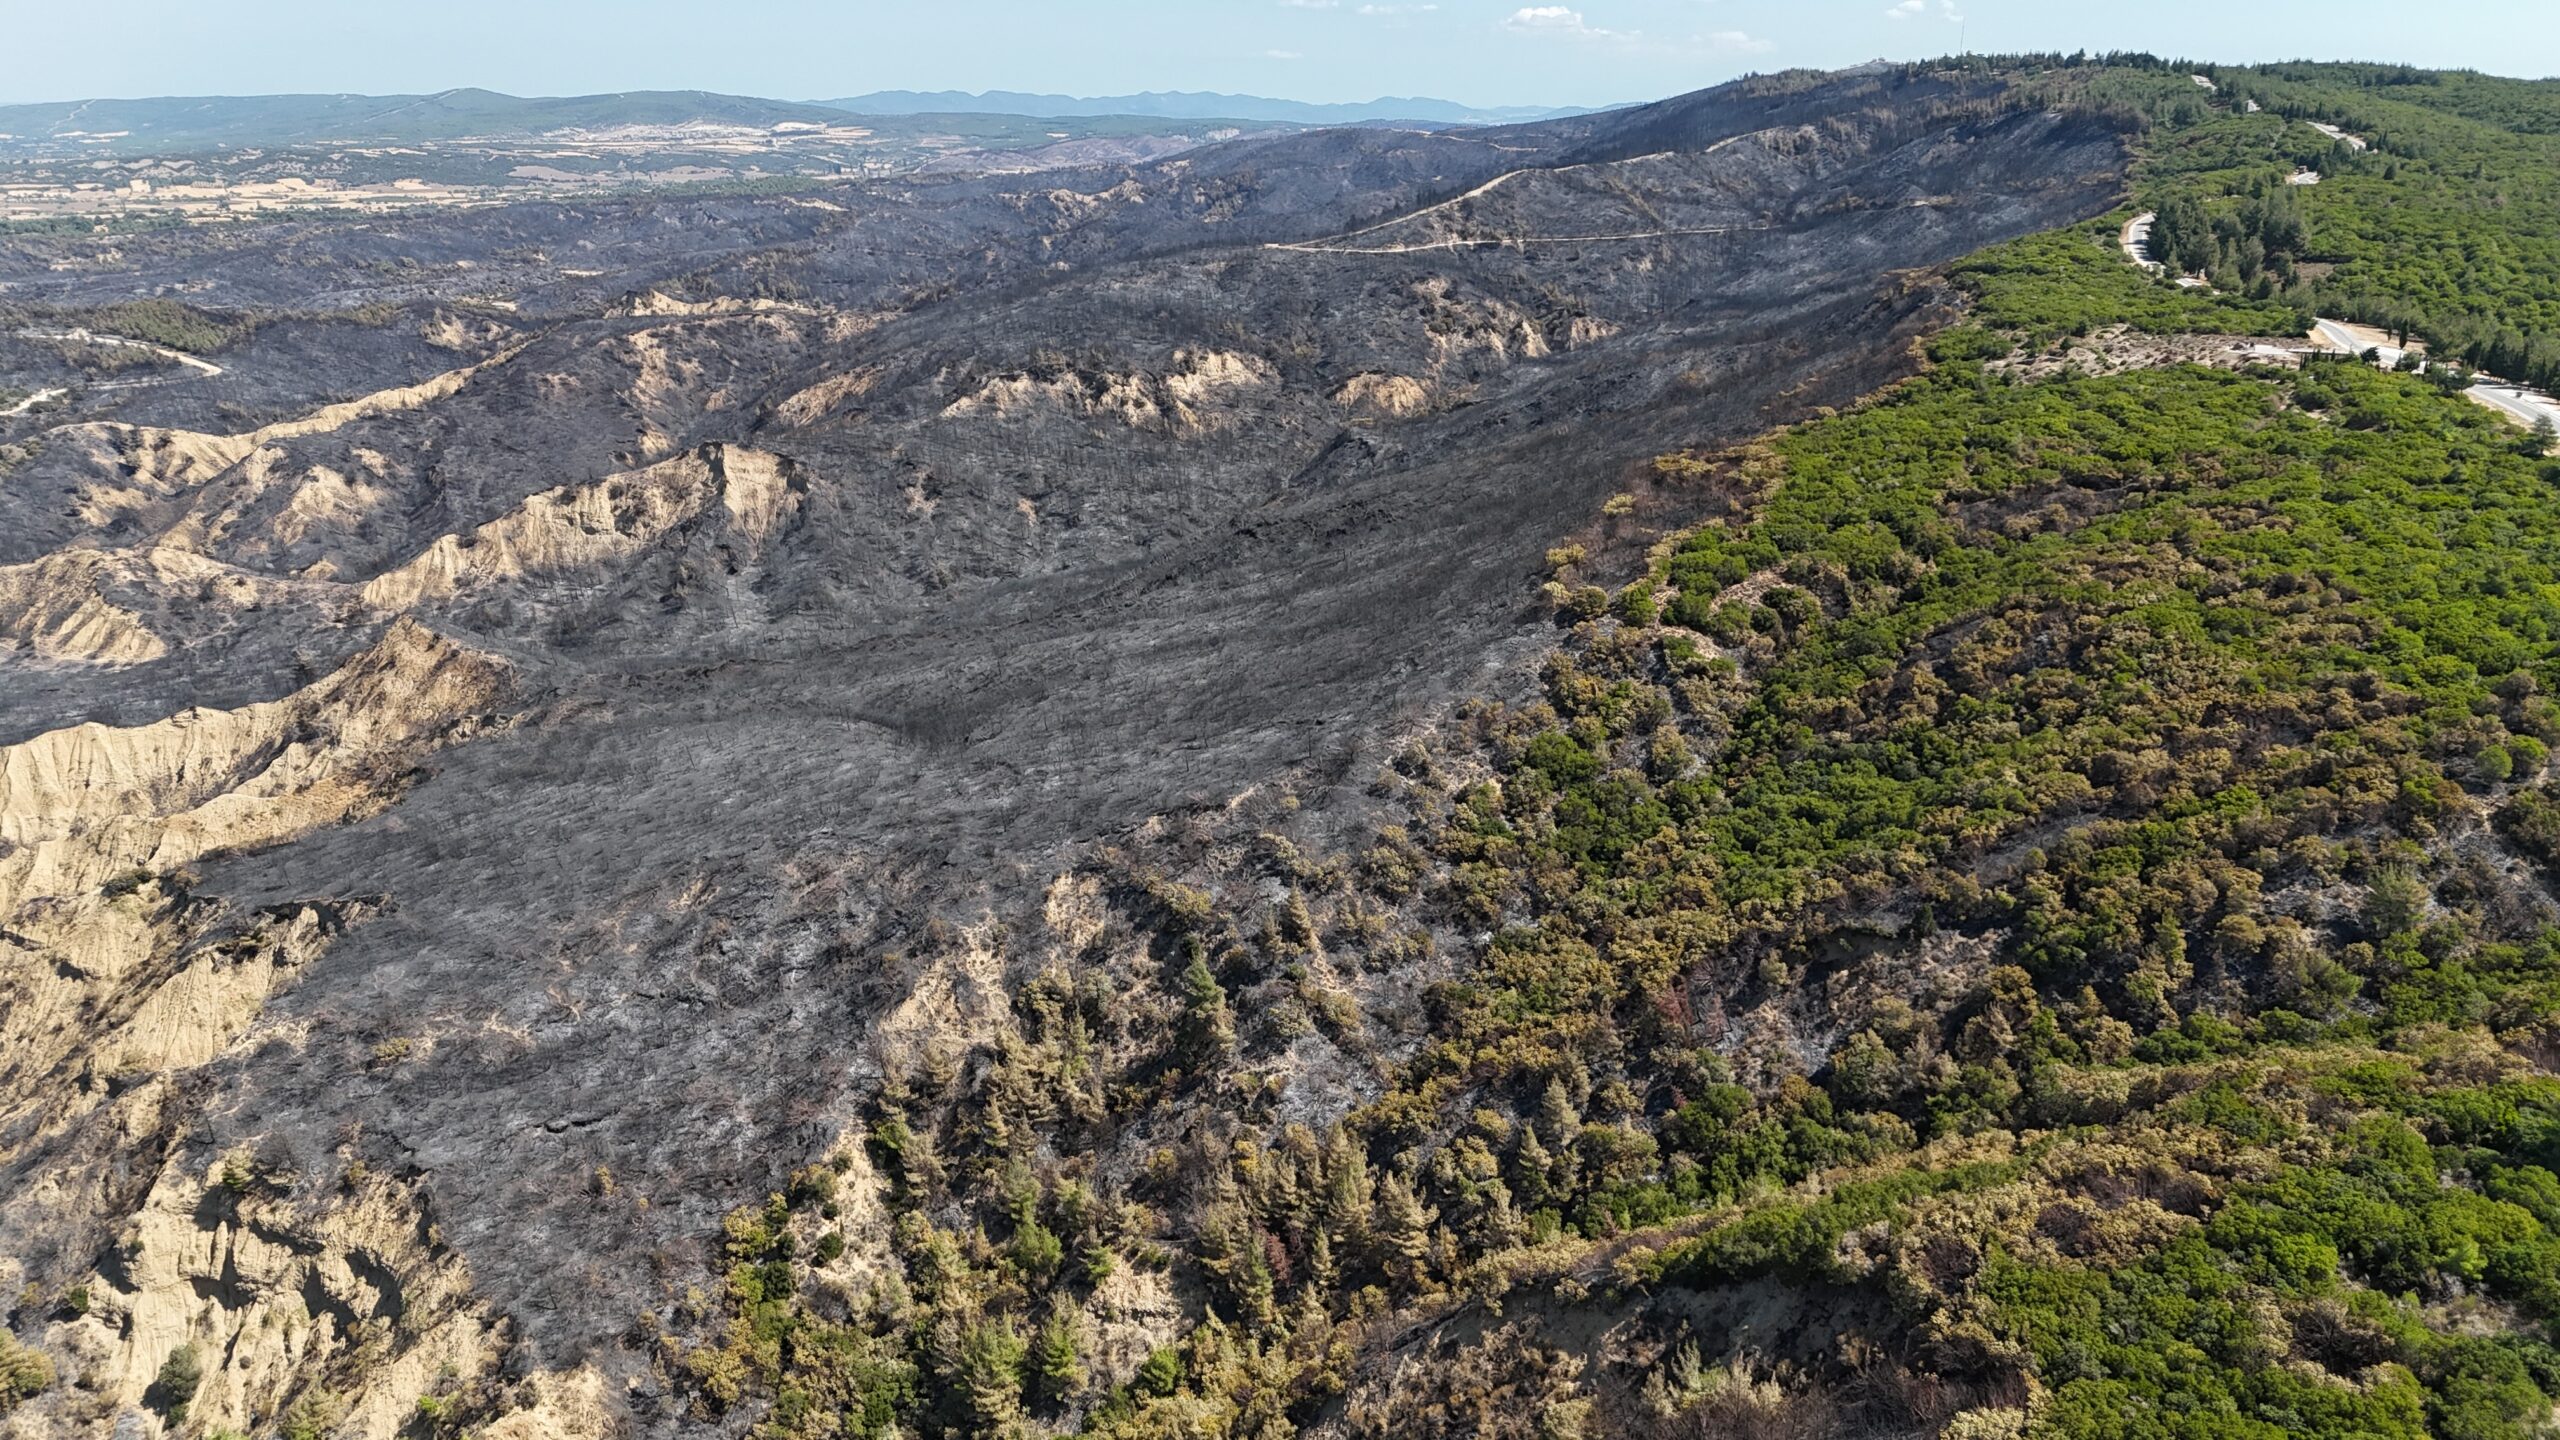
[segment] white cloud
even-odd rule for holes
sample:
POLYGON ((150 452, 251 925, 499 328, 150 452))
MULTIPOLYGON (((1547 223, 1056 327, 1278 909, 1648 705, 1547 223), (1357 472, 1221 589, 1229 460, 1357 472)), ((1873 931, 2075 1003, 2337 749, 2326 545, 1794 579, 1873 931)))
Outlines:
POLYGON ((1441 7, 1435 3, 1412 4, 1408 3, 1367 3, 1359 6, 1357 13, 1363 16, 1384 17, 1434 12, 1441 7))
POLYGON ((1521 7, 1502 22, 1504 28, 1523 33, 1549 34, 1578 39, 1629 39, 1633 35, 1590 25, 1582 12, 1560 5, 1521 7))
MULTIPOLYGON (((1900 0, 1884 12, 1888 19, 1902 21, 1928 17, 1932 12, 1931 0, 1900 0)), ((1960 22, 1965 18, 1958 10, 1954 0, 1935 0, 1934 16, 1948 23, 1960 22)))
POLYGON ((1341 0, 1278 0, 1279 4, 1285 8, 1312 9, 1337 9, 1341 0))
POLYGON ((1303 52, 1281 49, 1270 49, 1265 52, 1267 58, 1278 61, 1296 61, 1304 58, 1303 52))
POLYGON ((1775 43, 1740 30, 1725 30, 1679 38, 1649 36, 1637 30, 1618 30, 1591 24, 1584 12, 1561 4, 1520 7, 1501 22, 1502 27, 1517 33, 1553 36, 1574 41, 1603 42, 1623 48, 1651 50, 1666 54, 1717 55, 1764 54, 1777 48, 1775 43))

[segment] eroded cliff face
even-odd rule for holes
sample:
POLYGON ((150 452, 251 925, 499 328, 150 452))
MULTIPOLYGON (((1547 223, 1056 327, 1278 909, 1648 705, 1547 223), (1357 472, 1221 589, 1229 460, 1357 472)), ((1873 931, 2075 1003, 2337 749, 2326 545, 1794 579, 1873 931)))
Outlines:
MULTIPOLYGON (((459 1264, 430 1245, 414 1199, 393 1183, 350 1184, 346 1199, 310 1216, 263 1215, 249 1179, 264 1163, 228 1155, 209 1174, 186 1146, 193 1076, 253 1028, 272 993, 385 903, 380 897, 335 896, 241 913, 188 892, 206 856, 270 848, 391 806, 431 754, 503 721, 513 683, 508 666, 404 621, 328 677, 274 701, 228 710, 188 710, 136 728, 85 724, 0 747, 0 1160, 20 1179, 0 1201, 12 1248, 2 1266, 13 1291, 96 1266, 86 1280, 52 1292, 58 1321, 47 1332, 90 1394, 73 1412, 101 1423, 138 1402, 172 1352, 197 1343, 207 1357, 201 1414, 241 1425, 359 1341, 357 1325, 423 1299, 432 1315, 468 1291, 459 1264), (405 1301, 398 1291, 434 1276, 444 1280, 405 1301)), ((430 1370, 486 1349, 442 1333, 397 1350, 430 1370)))
MULTIPOLYGON (((881 1089, 1020 1046, 1026 993, 1153 967, 1114 874, 1227 874, 1265 831, 1318 851, 1364 824, 1367 777, 1461 697, 1520 684, 1542 556, 1661 450, 1752 434, 1891 379, 1944 299, 1916 269, 2105 207, 2122 159, 2112 135, 1955 88, 1852 81, 1693 98, 1674 133, 1584 120, 1475 139, 1324 136, 1203 153, 1064 189, 847 192, 841 223, 745 209, 731 247, 609 299, 528 281, 510 324, 417 323, 467 363, 237 430, 149 422, 195 404, 169 393, 19 437, 0 473, 0 1282, 11 1325, 62 1377, 0 1422, 30 1436, 146 1432, 172 1415, 172 1357, 194 1357, 189 1425, 259 1431, 295 1414, 370 1438, 455 1416, 503 1437, 673 1433, 711 1424, 691 1354, 712 1311, 724 1218, 819 1164, 835 1176, 820 1283, 851 1313, 909 1267, 865 1139, 881 1089)), ((1316 1128, 1363 1100, 1436 971, 1429 948, 1310 960, 1304 994, 1367 1022, 1310 1024, 1253 1117, 1316 1128)), ((1094 1373, 1124 1381, 1199 1311, 1176 1266, 1097 1283, 1081 1314, 1094 1373)), ((1701 502, 1662 486, 1604 542, 1629 555, 1701 502)), ((1162 1137, 1137 1131, 1092 1155, 1100 1179, 1135 1183, 1162 1137)), ((476 222, 424 221, 418 247, 501 248, 476 222)), ((1121 1025, 1173 1025, 1130 985, 1121 1025)))

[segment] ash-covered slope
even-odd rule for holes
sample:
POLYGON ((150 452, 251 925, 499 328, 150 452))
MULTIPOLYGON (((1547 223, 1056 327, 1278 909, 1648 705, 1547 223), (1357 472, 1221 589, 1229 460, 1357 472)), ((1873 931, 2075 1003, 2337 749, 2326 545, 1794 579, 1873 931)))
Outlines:
MULTIPOLYGON (((708 1425, 647 1335, 699 1322, 722 1218, 836 1147, 894 1066, 967 1048, 1018 980, 1089 945, 1066 874, 1088 846, 1142 842, 1285 791, 1300 835, 1337 834, 1361 813, 1357 782, 1450 701, 1518 684, 1543 555, 1655 454, 1841 405, 1899 373, 1942 299, 1926 268, 2113 203, 2123 154, 2112 133, 2005 101, 1994 85, 1861 77, 1738 86, 1631 113, 1457 136, 1342 131, 1240 143, 1125 172, 849 188, 820 199, 665 201, 20 247, 0 269, 13 304, 80 307, 146 295, 186 274, 196 304, 309 312, 293 342, 223 354, 225 374, 96 393, 81 413, 13 424, 0 494, 0 997, 26 1032, 0 1071, 0 1289, 85 1300, 14 1320, 69 1375, 8 1423, 108 1434, 185 1344, 202 1356, 199 1420, 244 1426, 326 1391, 360 1433, 390 1434, 438 1384, 517 1434, 708 1425), (307 353, 346 356, 317 390, 307 353), (454 363, 421 375, 419 334, 454 363)), ((1307 1122, 1341 1113, 1366 1060, 1305 1055, 1307 1122)), ((1699 502, 1668 487, 1613 532, 1630 552, 1699 502)), ((877 1251, 890 1222, 854 1177, 840 1204, 877 1251)), ((1109 1324, 1193 1305, 1175 1272, 1109 1324)))

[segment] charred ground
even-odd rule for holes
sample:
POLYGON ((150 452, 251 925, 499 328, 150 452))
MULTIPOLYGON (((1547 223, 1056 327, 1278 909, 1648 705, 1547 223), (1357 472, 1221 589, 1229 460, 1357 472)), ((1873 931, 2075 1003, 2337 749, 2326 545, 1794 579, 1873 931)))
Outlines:
MULTIPOLYGON (((1742 440, 1897 380, 1953 301, 1933 266, 2107 210, 2123 193, 2126 148, 2109 126, 2018 101, 2001 78, 1881 74, 1749 83, 1611 116, 1445 134, 1343 131, 1244 141, 1125 171, 863 185, 782 197, 667 199, 7 245, 0 299, 38 337, 156 297, 238 324, 202 374, 161 355, 110 371, 93 343, 0 338, 0 385, 73 392, 0 430, 0 736, 18 831, 0 844, 13 1065, 0 1072, 0 1281, 84 1302, 45 1333, 82 1385, 45 1392, 32 1424, 105 1433, 186 1343, 206 1353, 198 1415, 245 1425, 326 1391, 369 1429, 457 1373, 487 1414, 539 1403, 665 1434, 713 1421, 634 1328, 684 1325, 686 1289, 713 1287, 721 1219, 832 1152, 922 1053, 965 1050, 1019 981, 1092 945, 1070 877, 1099 850, 1264 825, 1316 851, 1376 822, 1368 779, 1462 696, 1522 694, 1556 631, 1536 584, 1570 534, 1623 563, 1720 501, 1664 478, 1603 516, 1656 454, 1742 440)), ((1298 1057, 1301 1121, 1334 1119, 1375 1086, 1372 1050, 1298 1057)), ((1101 1168, 1124 1179, 1174 1133, 1140 1121, 1101 1168)), ((1197 1307, 1177 1274, 1129 1334, 1197 1307)))

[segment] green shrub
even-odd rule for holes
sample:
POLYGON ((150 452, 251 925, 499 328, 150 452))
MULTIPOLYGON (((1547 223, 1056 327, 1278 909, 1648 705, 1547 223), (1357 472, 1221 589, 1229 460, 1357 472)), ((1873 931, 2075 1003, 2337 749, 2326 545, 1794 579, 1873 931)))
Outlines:
POLYGON ((189 1406, 200 1388, 203 1376, 202 1360, 197 1347, 190 1341, 174 1349, 160 1367, 144 1396, 145 1403, 158 1410, 174 1425, 184 1422, 189 1406))
POLYGON ((4 1415, 22 1402, 46 1389, 52 1382, 54 1374, 50 1361, 41 1353, 22 1345, 6 1331, 0 1331, 0 1415, 4 1415))

